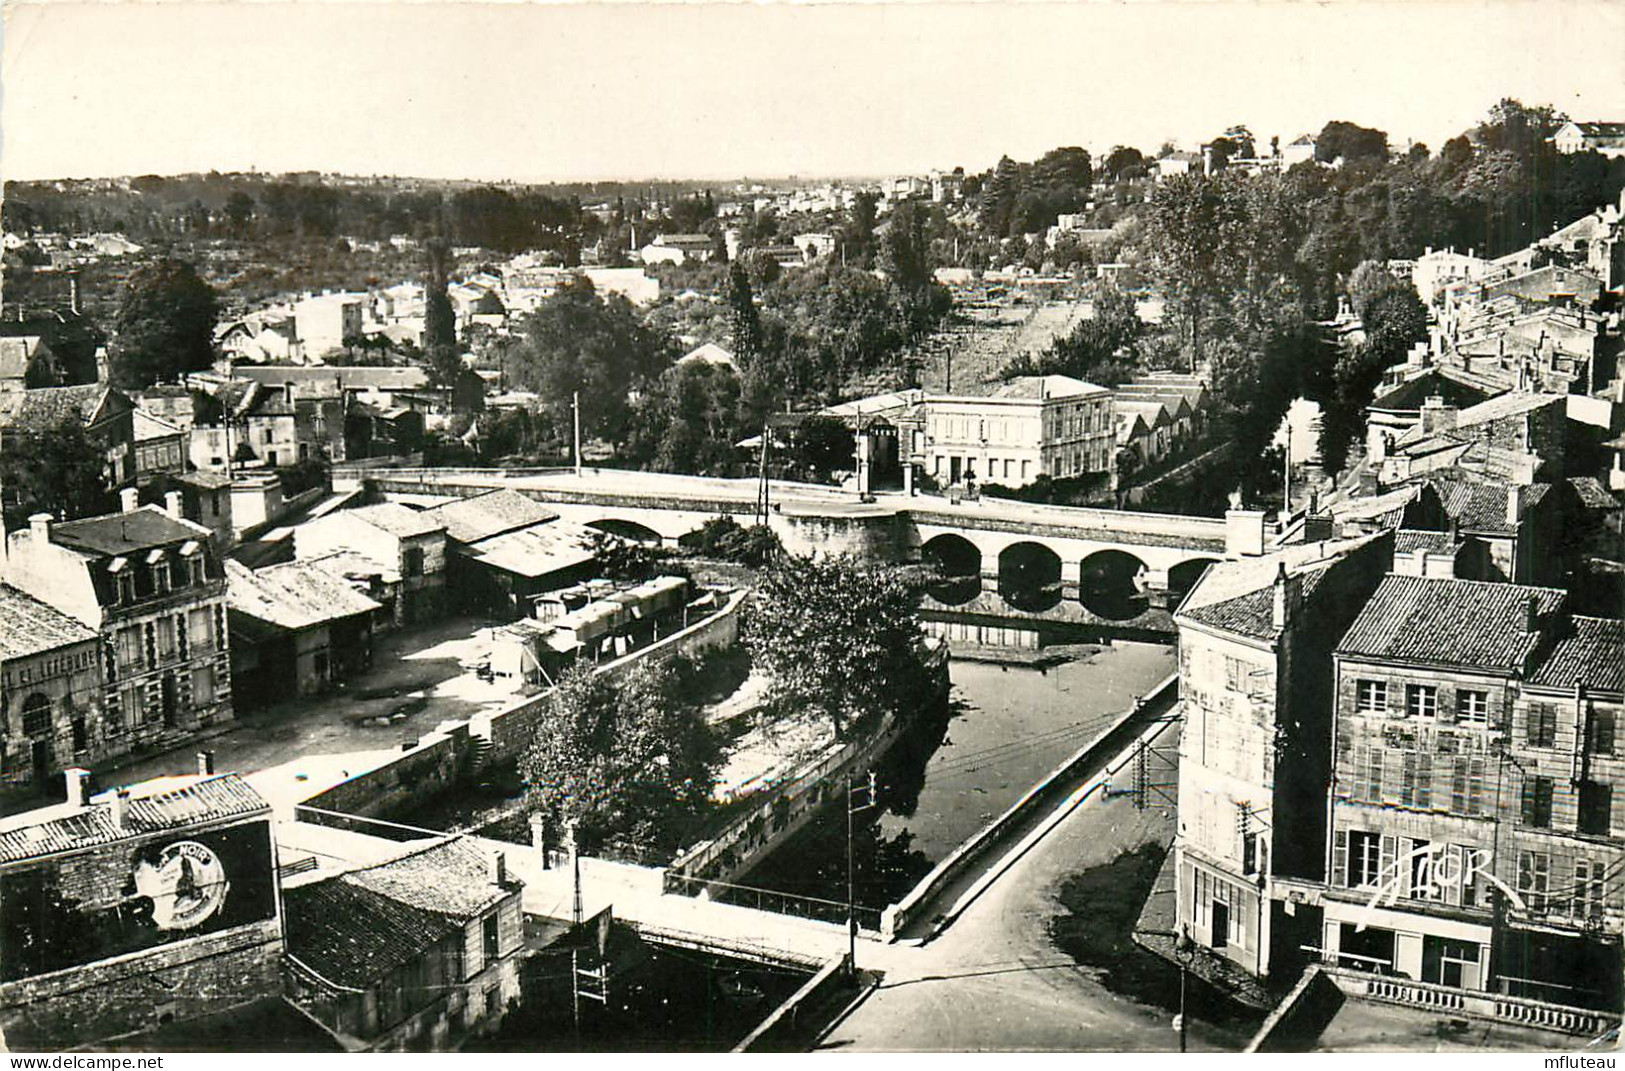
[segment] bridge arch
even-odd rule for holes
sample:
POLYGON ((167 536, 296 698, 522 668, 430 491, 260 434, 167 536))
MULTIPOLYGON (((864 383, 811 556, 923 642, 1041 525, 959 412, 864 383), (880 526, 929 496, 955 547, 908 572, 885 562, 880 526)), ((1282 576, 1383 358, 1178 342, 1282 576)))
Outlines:
POLYGON ((972 600, 980 593, 983 554, 980 548, 963 536, 952 533, 942 533, 922 544, 920 552, 921 562, 935 574, 927 589, 928 594, 937 601, 953 605, 961 605, 972 600))
POLYGON ((1218 563, 1216 558, 1198 557, 1180 563, 1168 569, 1169 608, 1176 606, 1195 585, 1209 566, 1218 563))
POLYGON ((1031 541, 1019 541, 1007 545, 998 555, 998 591, 1007 603, 1019 610, 1039 613, 1056 605, 1062 597, 1062 562, 1060 556, 1046 545, 1031 541))
POLYGON ((1093 553, 1083 559, 1080 566, 1079 599, 1088 610, 1105 619, 1115 621, 1129 620, 1143 613, 1150 605, 1144 594, 1149 569, 1145 562, 1133 553, 1109 547, 1093 553))
POLYGON ((586 526, 630 541, 657 546, 663 542, 663 538, 659 532, 648 526, 635 521, 619 518, 605 518, 587 522, 586 526))

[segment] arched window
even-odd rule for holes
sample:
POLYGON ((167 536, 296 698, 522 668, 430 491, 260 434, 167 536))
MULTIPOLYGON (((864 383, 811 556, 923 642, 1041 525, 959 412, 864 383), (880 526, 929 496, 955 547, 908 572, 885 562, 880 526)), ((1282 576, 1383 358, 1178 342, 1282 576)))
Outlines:
POLYGON ((26 697, 21 704, 23 734, 31 737, 48 734, 51 726, 51 702, 48 696, 41 693, 33 693, 26 697))

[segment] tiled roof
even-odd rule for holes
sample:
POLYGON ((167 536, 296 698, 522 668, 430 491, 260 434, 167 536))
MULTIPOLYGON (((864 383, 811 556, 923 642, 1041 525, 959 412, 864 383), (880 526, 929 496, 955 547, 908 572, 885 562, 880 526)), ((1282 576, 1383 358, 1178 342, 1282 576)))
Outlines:
POLYGON ((1538 642, 1538 633, 1526 630, 1529 599, 1535 600, 1538 623, 1545 624, 1562 606, 1566 595, 1562 590, 1456 579, 1389 576, 1382 582, 1337 647, 1338 653, 1382 660, 1436 664, 1507 672, 1521 667, 1538 642))
POLYGON ((1533 484, 1522 487, 1437 477, 1429 482, 1438 493, 1446 513, 1464 530, 1504 534, 1516 532, 1516 526, 1507 522, 1509 495, 1518 494, 1517 516, 1520 523, 1529 510, 1543 500, 1550 488, 1550 484, 1533 484))
POLYGON ((1566 628, 1527 678, 1531 684, 1570 688, 1579 680, 1588 690, 1618 694, 1625 690, 1625 620, 1576 615, 1568 620, 1566 628))
POLYGON ((217 490, 229 487, 232 481, 223 474, 205 471, 196 471, 176 475, 172 478, 177 482, 208 490, 217 490))
POLYGON ((111 805, 98 802, 81 809, 48 808, 51 814, 42 821, 30 822, 28 812, 0 822, 0 862, 8 862, 79 849, 127 838, 268 810, 268 804, 236 774, 230 773, 203 779, 163 779, 145 786, 131 786, 122 829, 113 822, 111 805))
POLYGON ((1576 121, 1575 124, 1583 134, 1589 137, 1595 136, 1612 137, 1625 137, 1625 122, 1601 121, 1576 121))
POLYGON ((1106 392, 1105 388, 1072 377, 1061 375, 1018 377, 1003 385, 993 392, 992 397, 999 398, 1022 399, 1060 398, 1106 392))
POLYGON ((438 912, 423 910, 359 886, 342 877, 284 889, 284 906, 288 954, 330 982, 365 990, 388 978, 393 970, 427 953, 434 945, 460 932, 463 923, 438 912))
POLYGON ((518 887, 519 883, 511 881, 504 887, 489 882, 489 856, 465 836, 440 841, 391 861, 345 874, 345 879, 371 891, 417 908, 467 920, 477 917, 518 887))
POLYGON ((1535 411, 1550 405, 1565 405, 1565 396, 1558 394, 1539 394, 1523 392, 1509 392, 1479 403, 1460 411, 1456 425, 1458 429, 1535 411))
POLYGON ((73 417, 88 422, 94 415, 108 389, 97 383, 75 386, 32 389, 14 393, 8 398, 5 408, 0 411, 0 422, 12 427, 36 431, 48 430, 57 426, 66 418, 73 417))
POLYGON ((463 543, 470 543, 519 528, 555 520, 559 515, 520 493, 509 489, 500 489, 473 497, 461 499, 425 510, 423 515, 443 524, 449 537, 463 543))
POLYGON ((1459 406, 1473 406, 1487 399, 1492 392, 1489 388, 1462 381, 1460 376, 1447 374, 1441 369, 1435 368, 1409 379, 1389 389, 1374 399, 1369 408, 1402 411, 1420 410, 1430 396, 1441 396, 1447 405, 1459 406))
POLYGON ((444 530, 445 524, 428 513, 411 509, 398 503, 383 503, 346 510, 344 514, 364 521, 399 538, 407 538, 444 530))
POLYGON ((357 590, 341 577, 308 562, 291 562, 253 571, 237 562, 227 561, 228 605, 230 610, 288 630, 296 630, 355 615, 371 613, 380 605, 357 590))
POLYGON ((1387 537, 1383 532, 1350 539, 1292 545, 1268 556, 1218 562, 1208 568, 1177 610, 1176 620, 1189 621, 1255 638, 1272 639, 1278 634, 1273 625, 1273 587, 1283 566, 1291 576, 1301 577, 1301 606, 1309 606, 1328 568, 1343 558, 1387 537))
POLYGON ((1461 544, 1461 540, 1452 538, 1448 532, 1401 529, 1396 532, 1395 547, 1395 554, 1410 554, 1417 550, 1424 550, 1434 553, 1453 553, 1461 544))
POLYGON ((1582 506, 1588 509, 1611 510, 1620 508, 1620 503, 1595 477, 1587 476, 1569 477, 1567 481, 1582 506))
POLYGON ((173 518, 160 507, 149 505, 133 511, 57 523, 51 527, 51 541, 58 545, 95 554, 120 555, 210 535, 209 529, 187 521, 173 518))
POLYGON ((96 640, 96 633, 78 621, 10 585, 0 584, 0 659, 13 659, 77 643, 96 640))
MULTIPOLYGON (((1260 639, 1272 639, 1280 634, 1273 621, 1274 605, 1274 589, 1272 584, 1234 598, 1191 608, 1182 612, 1181 616, 1224 631, 1260 639)), ((1302 597, 1306 604, 1329 569, 1328 565, 1314 568, 1296 574, 1302 578, 1302 597)))
POLYGON ((133 413, 134 438, 138 442, 146 442, 152 440, 179 436, 183 434, 182 429, 143 409, 137 408, 133 413))

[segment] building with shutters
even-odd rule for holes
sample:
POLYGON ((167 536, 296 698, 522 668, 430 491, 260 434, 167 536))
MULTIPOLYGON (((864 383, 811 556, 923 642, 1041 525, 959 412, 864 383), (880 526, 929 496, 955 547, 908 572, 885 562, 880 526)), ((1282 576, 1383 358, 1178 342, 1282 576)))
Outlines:
MULTIPOLYGON (((83 712, 90 758, 103 758, 145 747, 175 746, 197 732, 232 718, 225 579, 210 529, 182 518, 179 495, 170 496, 172 509, 138 505, 134 487, 121 492, 122 512, 56 523, 44 513, 31 518, 28 529, 7 534, 3 580, 94 633, 99 641, 100 698, 83 712)), ((75 755, 53 757, 52 772, 74 763, 75 755)))
POLYGON ((1342 967, 1577 1006, 1616 1009, 1620 1006, 1622 895, 1625 889, 1625 799, 1614 788, 1625 771, 1616 734, 1625 679, 1622 621, 1571 614, 1563 590, 1444 578, 1391 576, 1377 589, 1337 648, 1330 835, 1324 890, 1298 889, 1301 914, 1319 922, 1321 958, 1342 967))
POLYGON ((1353 617, 1392 566, 1392 534, 1380 533, 1340 542, 1308 544, 1271 556, 1214 564, 1198 581, 1177 611, 1184 728, 1180 737, 1178 825, 1174 851, 1178 925, 1198 946, 1259 976, 1280 972, 1295 979, 1302 959, 1271 956, 1278 944, 1294 949, 1303 942, 1277 902, 1279 884, 1285 880, 1318 881, 1323 873, 1331 729, 1332 649, 1353 617))

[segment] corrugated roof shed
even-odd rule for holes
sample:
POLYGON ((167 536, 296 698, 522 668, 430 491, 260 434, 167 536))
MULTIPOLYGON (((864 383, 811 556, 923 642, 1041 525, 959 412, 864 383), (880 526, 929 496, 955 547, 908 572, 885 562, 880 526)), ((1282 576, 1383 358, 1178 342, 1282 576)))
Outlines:
POLYGON ((96 639, 96 633, 78 621, 10 585, 0 584, 0 659, 14 659, 96 639))
POLYGON ((1385 578, 1338 645, 1338 654, 1388 661, 1408 662, 1505 672, 1522 668, 1539 641, 1538 627, 1550 627, 1552 616, 1561 610, 1567 594, 1557 589, 1446 578, 1391 576, 1385 578), (1529 604, 1534 601, 1537 631, 1529 630, 1529 604))

